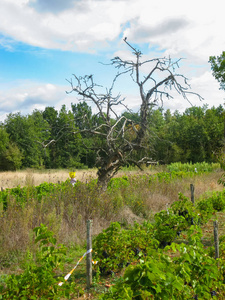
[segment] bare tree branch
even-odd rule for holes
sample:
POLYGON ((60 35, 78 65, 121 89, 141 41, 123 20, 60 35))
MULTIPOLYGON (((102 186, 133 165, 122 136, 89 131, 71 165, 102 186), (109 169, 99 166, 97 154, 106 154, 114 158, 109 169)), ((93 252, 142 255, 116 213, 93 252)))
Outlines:
MULTIPOLYGON (((109 179, 113 177, 120 168, 122 166, 128 163, 132 163, 141 168, 141 165, 150 159, 146 157, 137 160, 131 155, 147 147, 144 145, 148 130, 148 122, 150 107, 157 105, 159 100, 163 103, 164 98, 168 99, 173 97, 170 92, 174 90, 187 101, 190 94, 195 95, 202 101, 201 96, 191 91, 188 83, 188 79, 183 75, 176 73, 179 66, 180 59, 174 61, 170 58, 155 58, 142 61, 142 52, 134 47, 125 38, 124 41, 131 50, 134 56, 134 60, 124 60, 119 57, 114 57, 111 61, 110 65, 114 66, 118 71, 112 82, 111 86, 103 92, 101 91, 102 87, 94 82, 93 75, 79 77, 73 73, 73 78, 67 80, 72 88, 68 93, 75 93, 80 97, 79 101, 90 101, 96 108, 98 112, 96 116, 100 117, 102 123, 93 124, 88 128, 72 132, 75 134, 79 133, 81 134, 86 133, 101 137, 101 145, 95 145, 91 148, 97 150, 97 159, 98 175, 100 184, 104 185, 108 183, 109 179), (117 106, 122 106, 128 111, 131 111, 124 103, 125 98, 121 98, 121 94, 113 95, 113 91, 118 79, 125 74, 129 74, 138 87, 140 95, 140 122, 136 123, 123 115, 121 117, 116 111, 117 106), (142 65, 146 69, 142 73, 142 65), (147 66, 149 66, 149 71, 146 72, 147 66)), ((42 146, 46 147, 51 143, 56 141, 52 140, 42 146)), ((150 150, 151 145, 147 144, 150 150)))

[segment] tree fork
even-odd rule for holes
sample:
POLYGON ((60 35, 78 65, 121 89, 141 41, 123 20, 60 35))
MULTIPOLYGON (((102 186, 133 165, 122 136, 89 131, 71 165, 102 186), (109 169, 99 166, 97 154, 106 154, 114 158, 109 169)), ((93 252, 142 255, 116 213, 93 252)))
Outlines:
MULTIPOLYGON (((98 183, 105 189, 109 181, 117 172, 122 167, 132 161, 138 166, 145 161, 139 158, 135 160, 132 156, 134 151, 139 152, 143 147, 143 142, 146 136, 148 129, 149 108, 153 106, 157 106, 159 101, 163 101, 164 97, 168 99, 173 97, 165 90, 174 89, 177 93, 182 95, 187 101, 187 94, 195 94, 201 100, 201 96, 195 93, 189 91, 189 87, 186 77, 180 74, 175 73, 175 69, 179 67, 178 63, 180 59, 174 62, 169 58, 157 58, 141 61, 142 52, 134 47, 124 37, 124 41, 128 46, 135 57, 134 60, 126 60, 116 57, 111 60, 111 64, 119 71, 113 80, 111 87, 104 93, 96 91, 101 87, 94 83, 93 75, 81 77, 74 75, 75 84, 70 80, 71 89, 70 93, 74 92, 81 97, 80 101, 89 101, 94 104, 97 110, 96 116, 100 116, 102 120, 100 124, 95 125, 91 128, 81 131, 81 134, 86 133, 94 135, 100 139, 100 146, 94 145, 93 150, 98 149, 97 153, 98 183), (138 87, 141 102, 140 105, 140 122, 136 123, 128 119, 124 116, 118 116, 114 108, 122 105, 125 109, 129 111, 127 107, 124 103, 125 98, 121 99, 119 95, 113 97, 112 92, 118 78, 125 74, 130 74, 133 81, 138 87), (141 66, 150 64, 149 72, 141 75, 141 66), (135 131, 130 134, 129 123, 135 131), (140 128, 135 128, 137 124, 140 128)), ((148 144, 149 149, 152 144, 148 144)))

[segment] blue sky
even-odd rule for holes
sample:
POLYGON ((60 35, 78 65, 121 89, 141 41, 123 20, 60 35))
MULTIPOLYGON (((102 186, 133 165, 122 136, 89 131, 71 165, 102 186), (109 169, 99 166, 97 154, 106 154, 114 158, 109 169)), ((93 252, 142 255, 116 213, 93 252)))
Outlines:
POLYGON ((82 65, 82 69, 87 72, 90 67, 90 72, 93 67, 96 68, 95 64, 97 63, 98 55, 91 55, 87 53, 76 53, 69 51, 65 51, 50 49, 39 48, 20 43, 16 45, 12 52, 4 48, 0 49, 1 79, 1 81, 6 82, 10 80, 23 80, 27 79, 53 83, 54 84, 62 84, 65 78, 71 74, 82 65))
MULTIPOLYGON (((43 109, 47 106, 53 106, 59 110, 63 103, 69 108, 71 102, 75 103, 78 101, 75 94, 68 95, 64 92, 70 88, 66 79, 70 79, 73 73, 77 75, 94 74, 96 82, 105 86, 109 86, 116 72, 110 67, 99 63, 109 63, 114 56, 130 59, 131 54, 123 39, 126 35, 130 43, 139 47, 143 53, 143 59, 166 56, 176 59, 181 57, 185 58, 181 64, 180 72, 188 77, 193 91, 199 93, 205 100, 201 103, 195 96, 190 99, 193 105, 201 106, 205 104, 217 106, 224 103, 224 92, 220 90, 218 84, 212 75, 208 61, 210 55, 218 55, 225 50, 225 46, 223 7, 223 0, 216 0, 210 5, 201 0, 185 2, 174 0, 169 1, 165 0, 152 1, 148 0, 16 0, 1 0, 0 7, 0 121, 4 120, 7 114, 19 111, 23 114, 28 114, 34 109, 43 109)), ((130 108, 137 109, 139 102, 139 97, 137 88, 127 76, 123 81, 118 82, 117 90, 126 98, 130 108)), ((171 102, 164 102, 165 109, 169 108, 173 111, 177 109, 182 111, 191 105, 176 95, 171 102)))

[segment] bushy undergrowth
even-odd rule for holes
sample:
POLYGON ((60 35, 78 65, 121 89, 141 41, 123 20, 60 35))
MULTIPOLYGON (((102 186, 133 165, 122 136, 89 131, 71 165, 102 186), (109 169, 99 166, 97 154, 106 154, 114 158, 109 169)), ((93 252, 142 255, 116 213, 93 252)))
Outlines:
POLYGON ((211 210, 211 212, 216 211, 223 211, 225 208, 225 191, 223 191, 217 192, 219 191, 215 192, 208 193, 208 195, 205 195, 204 198, 197 202, 197 207, 203 211, 205 211, 209 213, 211 210))
POLYGON ((224 299, 224 280, 223 276, 224 260, 219 260, 220 266, 218 269, 218 261, 211 257, 200 241, 201 237, 201 232, 197 227, 191 226, 188 234, 189 244, 173 244, 162 251, 158 250, 157 255, 150 255, 142 259, 138 263, 127 267, 124 274, 108 292, 99 298, 106 300, 109 299, 125 299, 129 300, 136 299, 166 299, 212 299, 213 295, 218 299, 224 299))
POLYGON ((58 184, 44 183, 38 186, 29 186, 22 188, 6 189, 0 193, 0 229, 3 234, 0 237, 0 261, 4 265, 8 265, 8 261, 6 257, 15 252, 17 257, 19 251, 32 247, 30 238, 32 229, 42 223, 47 225, 50 229, 54 231, 59 241, 68 245, 71 243, 80 243, 83 239, 86 229, 86 219, 92 218, 95 225, 93 229, 95 235, 108 225, 113 221, 120 221, 126 224, 131 223, 139 218, 152 219, 153 213, 165 209, 166 203, 172 204, 177 198, 178 192, 185 192, 189 187, 189 179, 194 180, 199 175, 193 172, 175 171, 171 172, 163 172, 155 174, 135 174, 112 179, 108 189, 105 193, 101 193, 98 188, 96 180, 92 180, 87 184, 79 182, 73 187, 68 181, 58 184), (123 214, 124 210, 131 212, 128 214, 123 214))
POLYGON ((185 163, 178 162, 174 163, 171 163, 171 164, 167 166, 167 168, 170 172, 174 171, 176 172, 180 171, 189 172, 201 172, 199 173, 206 172, 211 172, 217 170, 218 170, 222 167, 220 167, 220 163, 213 163, 211 164, 206 162, 196 163, 195 164, 189 163, 185 163))
MULTIPOLYGON (((106 230, 97 236, 94 242, 95 256, 100 262, 97 266, 104 275, 115 272, 123 268, 125 271, 123 276, 118 279, 115 285, 111 287, 109 291, 100 297, 100 299, 159 299, 211 299, 214 295, 218 299, 224 299, 224 290, 225 286, 224 275, 224 269, 225 265, 224 254, 225 244, 223 238, 221 241, 222 254, 220 259, 215 261, 213 248, 205 248, 202 242, 202 231, 198 225, 187 225, 185 233, 183 237, 183 243, 174 243, 161 249, 158 239, 156 240, 155 232, 160 224, 159 221, 154 224, 145 223, 142 227, 138 224, 131 228, 126 229, 122 229, 118 223, 114 223, 106 230)), ((184 220, 180 219, 182 225, 184 220)), ((177 219, 178 225, 179 227, 179 220, 177 219)))
POLYGON ((113 223, 105 230, 96 237, 94 241, 94 245, 96 260, 100 261, 98 266, 103 273, 110 272, 114 272, 128 264, 139 259, 142 256, 151 255, 155 250, 160 248, 163 249, 180 237, 182 233, 188 231, 191 226, 199 226, 205 223, 207 223, 213 212, 205 211, 205 207, 201 211, 201 204, 197 207, 193 206, 192 202, 186 197, 180 194, 180 200, 174 202, 169 209, 160 211, 154 215, 154 222, 149 222, 145 221, 142 225, 135 223, 133 227, 124 229, 119 223, 113 223))
POLYGON ((165 172, 154 174, 127 175, 120 178, 114 178, 110 183, 108 190, 104 193, 100 192, 95 179, 86 184, 79 182, 73 187, 68 181, 56 185, 45 183, 36 187, 30 186, 8 190, 0 192, 0 229, 1 233, 0 240, 0 263, 3 268, 13 268, 13 264, 17 266, 28 250, 33 256, 37 249, 33 242, 33 228, 45 224, 55 235, 59 242, 65 244, 68 248, 72 245, 82 243, 86 232, 86 219, 93 219, 93 235, 103 232, 95 240, 96 259, 102 262, 98 266, 102 273, 116 272, 127 265, 135 265, 146 261, 146 257, 155 257, 157 251, 163 251, 164 247, 179 238, 192 224, 196 226, 205 223, 215 210, 219 210, 224 208, 223 192, 207 196, 207 200, 203 199, 196 202, 196 207, 183 195, 190 186, 190 180, 196 180, 200 173, 179 171, 165 172), (175 203, 166 211, 166 203, 171 204, 175 203), (105 231, 101 231, 115 221, 120 223, 114 223, 105 231), (135 223, 134 227, 130 227, 135 220, 142 223, 135 223), (129 216, 124 214, 124 210, 129 211, 129 216), (182 192, 178 201, 178 192, 182 192))
POLYGON ((28 260, 27 260, 25 268, 21 274, 17 275, 13 274, 8 276, 5 281, 0 287, 0 299, 11 300, 24 299, 57 299, 68 298, 71 293, 72 283, 69 285, 65 284, 61 286, 57 285, 63 278, 58 277, 56 272, 62 268, 65 261, 66 249, 64 245, 57 245, 52 232, 48 230, 45 225, 41 224, 42 226, 34 228, 35 236, 35 243, 38 243, 39 248, 34 258, 32 254, 28 260))
POLYGON ((99 261, 97 266, 102 274, 109 274, 116 271, 120 270, 124 267, 135 261, 137 261, 151 252, 157 249, 158 242, 154 239, 153 234, 153 225, 147 222, 140 224, 136 223, 128 228, 124 230, 118 222, 113 222, 108 228, 101 233, 95 238, 93 243, 94 255, 95 260, 99 261))

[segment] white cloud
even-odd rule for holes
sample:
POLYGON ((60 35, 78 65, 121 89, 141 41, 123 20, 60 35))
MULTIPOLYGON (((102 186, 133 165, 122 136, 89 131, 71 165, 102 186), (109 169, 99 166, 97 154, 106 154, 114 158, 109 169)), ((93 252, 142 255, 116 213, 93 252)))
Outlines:
MULTIPOLYGON (((193 90, 199 93, 204 99, 203 103, 208 104, 210 108, 211 107, 214 106, 216 107, 224 104, 225 96, 225 92, 219 89, 219 85, 217 81, 212 76, 211 72, 206 71, 205 73, 204 73, 200 76, 193 78, 190 82, 192 89, 193 90)), ((196 101, 195 100, 195 105, 197 105, 196 101)))
MULTIPOLYGON (((29 114, 35 109, 44 110, 46 106, 53 106, 59 111, 64 103, 69 110, 71 103, 77 103, 78 99, 75 93, 66 95, 65 91, 68 90, 68 86, 59 86, 49 83, 45 84, 36 82, 26 81, 21 81, 17 83, 14 82, 9 85, 6 90, 0 92, 0 122, 5 119, 7 114, 11 113, 22 112, 22 114, 29 114)), ((190 91, 198 93, 205 99, 201 102, 197 96, 191 95, 188 98, 193 105, 197 106, 201 106, 208 103, 209 107, 223 105, 225 97, 225 92, 220 90, 219 89, 219 85, 209 72, 207 71, 200 76, 192 78, 190 81, 191 87, 190 91)), ((138 110, 140 106, 140 97, 134 83, 131 83, 128 79, 124 82, 128 87, 130 83, 131 92, 128 90, 122 92, 121 98, 126 97, 124 104, 134 111, 138 110)), ((191 106, 189 102, 181 97, 180 95, 174 92, 173 97, 175 98, 164 102, 163 105, 165 109, 169 109, 173 112, 176 110, 182 112, 187 108, 191 106)), ((122 106, 116 107, 116 112, 120 114, 126 109, 122 106)))
MULTIPOLYGON (((143 43, 149 43, 149 52, 150 58, 157 56, 161 50, 160 56, 171 55, 173 59, 183 57, 187 58, 182 65, 182 73, 191 78, 192 90, 202 95, 209 106, 223 104, 224 92, 219 90, 219 86, 210 73, 210 68, 208 61, 210 55, 219 55, 224 49, 225 42, 224 27, 224 5, 223 0, 215 0, 210 5, 202 0, 190 0, 186 3, 176 0, 159 0, 154 2, 147 0, 103 0, 70 0, 66 1, 58 0, 49 0, 1 0, 0 21, 0 31, 2 35, 0 39, 0 46, 12 51, 16 41, 39 47, 50 49, 73 50, 82 52, 96 52, 101 51, 113 41, 126 36, 131 43, 140 43, 140 49, 143 43)), ((64 102, 69 104, 72 98, 65 95, 64 88, 60 86, 38 83, 30 83, 26 85, 17 82, 15 88, 11 86, 8 90, 0 91, 0 109, 3 114, 13 111, 22 110, 28 111, 36 107, 43 107, 47 105, 58 107, 64 102)), ((177 97, 168 104, 170 108, 183 110, 189 104, 177 97)), ((130 54, 124 44, 119 44, 115 46, 116 55, 129 59, 130 54)), ((131 105, 135 106, 138 96, 130 95, 128 90, 127 94, 131 105)), ((203 105, 191 96, 191 101, 196 105, 203 105)))
POLYGON ((225 100, 225 92, 219 89, 219 85, 213 77, 210 72, 206 71, 200 76, 192 78, 189 82, 191 86, 190 92, 198 93, 201 97, 205 98, 201 101, 196 95, 189 94, 187 96, 190 103, 181 96, 177 94, 173 94, 174 98, 164 103, 164 109, 170 109, 173 113, 176 109, 180 112, 184 112, 186 108, 193 106, 201 107, 205 104, 207 104, 209 108, 213 107, 213 106, 217 107, 224 104, 225 100))
POLYGON ((124 36, 127 36, 130 41, 139 43, 146 42, 151 45, 157 45, 161 49, 167 49, 168 54, 179 55, 185 53, 196 57, 206 62, 209 56, 221 52, 225 42, 225 37, 223 32, 224 22, 222 4, 222 0, 215 0, 212 5, 206 5, 205 1, 199 0, 198 2, 191 0, 185 5, 181 5, 181 2, 177 0, 168 1, 164 0, 158 1, 153 3, 147 0, 130 0, 129 2, 124 0, 115 1, 86 0, 85 1, 73 0, 64 1, 58 0, 51 0, 47 1, 43 0, 1 0, 0 20, 0 31, 5 35, 22 42, 35 46, 46 48, 54 49, 86 51, 87 52, 97 51, 99 47, 106 46, 108 41, 112 41, 118 37, 122 32, 124 26, 129 28, 124 30, 124 36))
POLYGON ((223 32, 224 25, 223 8, 222 10, 223 0, 215 0, 212 5, 206 5, 205 1, 200 0, 198 1, 190 0, 185 5, 178 0, 165 1, 163 0, 155 2, 153 5, 148 5, 149 2, 145 0, 140 0, 138 4, 134 2, 128 8, 128 14, 134 16, 130 21, 130 27, 126 30, 124 35, 133 41, 143 42, 147 42, 151 45, 157 44, 162 49, 167 49, 168 53, 172 54, 189 53, 196 56, 204 61, 208 60, 209 55, 213 55, 215 53, 221 52, 224 45, 225 39, 223 32))
MULTIPOLYGON (((48 13, 42 13, 36 10, 31 6, 24 2, 13 2, 6 0, 2 0, 0 14, 0 31, 5 35, 22 42, 35 46, 52 49, 56 48, 64 50, 76 50, 90 52, 90 48, 96 47, 96 42, 103 42, 113 40, 119 35, 121 28, 121 24, 123 21, 123 11, 125 8, 123 1, 93 1, 89 0, 85 1, 85 8, 76 5, 68 10, 60 9, 57 15, 48 10, 48 13)), ((42 5, 44 1, 39 1, 34 3, 42 5)), ((74 2, 71 1, 70 5, 74 2)))
POLYGON ((0 110, 3 116, 9 113, 14 113, 20 111, 24 113, 22 114, 27 114, 34 110, 35 108, 39 109, 43 109, 47 106, 56 106, 58 102, 65 98, 66 98, 65 87, 61 86, 57 86, 49 83, 45 84, 33 82, 25 81, 20 82, 16 83, 14 82, 8 89, 4 91, 0 91, 0 110), (14 84, 17 87, 13 87, 14 84))

